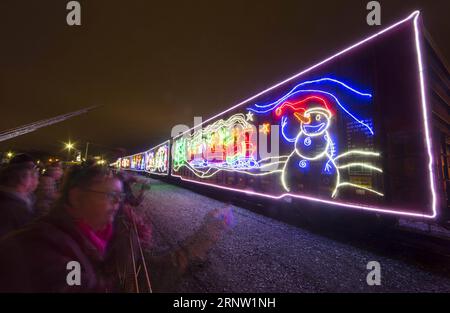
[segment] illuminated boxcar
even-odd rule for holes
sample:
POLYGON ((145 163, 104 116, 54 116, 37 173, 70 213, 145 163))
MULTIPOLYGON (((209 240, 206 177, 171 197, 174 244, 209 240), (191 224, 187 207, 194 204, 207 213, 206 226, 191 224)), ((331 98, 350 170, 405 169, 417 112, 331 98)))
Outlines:
MULTIPOLYGON (((183 181, 258 197, 275 199, 296 198, 341 208, 350 208, 373 212, 432 219, 448 213, 448 69, 436 54, 428 38, 424 37, 419 12, 416 11, 406 18, 281 82, 206 120, 200 125, 172 138, 171 143, 170 177, 183 181)), ((148 152, 125 158, 133 170, 141 154, 148 161, 148 152)), ((168 164, 163 173, 169 174, 168 164)))
POLYGON ((141 172, 145 172, 154 175, 168 176, 169 172, 170 141, 166 141, 144 152, 139 153, 129 156, 125 156, 119 159, 114 163, 110 165, 118 169, 129 170, 141 172))

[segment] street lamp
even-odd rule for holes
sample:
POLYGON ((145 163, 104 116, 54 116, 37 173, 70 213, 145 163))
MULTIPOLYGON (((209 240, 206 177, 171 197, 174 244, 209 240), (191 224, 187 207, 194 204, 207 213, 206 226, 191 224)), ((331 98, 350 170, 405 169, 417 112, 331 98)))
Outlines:
POLYGON ((70 153, 70 150, 74 148, 74 144, 69 141, 68 143, 65 143, 65 149, 67 149, 70 153))
POLYGON ((13 156, 13 154, 10 150, 7 154, 7 158, 11 159, 13 156))
POLYGON ((75 144, 70 142, 70 140, 68 143, 64 143, 65 147, 63 148, 66 149, 68 152, 68 161, 71 161, 69 160, 70 156, 70 153, 72 149, 75 149, 75 144))

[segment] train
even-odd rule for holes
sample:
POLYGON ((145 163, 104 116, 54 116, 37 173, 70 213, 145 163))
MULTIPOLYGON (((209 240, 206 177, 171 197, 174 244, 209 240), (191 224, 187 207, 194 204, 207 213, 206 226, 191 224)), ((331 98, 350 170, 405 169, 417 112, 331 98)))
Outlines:
POLYGON ((447 64, 423 26, 420 11, 415 11, 405 18, 359 41, 292 76, 225 110, 145 151, 120 158, 110 165, 118 169, 135 171, 171 181, 232 194, 256 201, 268 200, 297 206, 302 203, 339 210, 360 211, 372 214, 448 223, 450 219, 448 150, 449 146, 449 73, 447 64))

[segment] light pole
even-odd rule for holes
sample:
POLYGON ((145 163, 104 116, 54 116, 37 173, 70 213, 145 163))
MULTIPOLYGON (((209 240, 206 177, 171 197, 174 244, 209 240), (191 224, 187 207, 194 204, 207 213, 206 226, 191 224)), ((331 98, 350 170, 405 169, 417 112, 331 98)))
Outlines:
POLYGON ((67 143, 65 143, 65 148, 68 152, 68 153, 67 161, 71 161, 69 160, 70 158, 70 153, 73 148, 74 150, 74 143, 71 143, 70 141, 67 143))
POLYGON ((85 161, 87 161, 88 151, 89 146, 89 142, 86 143, 85 154, 85 161))

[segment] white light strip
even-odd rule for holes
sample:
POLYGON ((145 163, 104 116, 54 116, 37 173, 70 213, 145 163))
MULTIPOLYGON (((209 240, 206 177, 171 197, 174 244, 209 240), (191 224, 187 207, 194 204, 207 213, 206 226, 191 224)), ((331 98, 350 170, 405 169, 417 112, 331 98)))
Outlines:
POLYGON ((151 148, 144 151, 143 153, 150 152, 148 151, 155 150, 156 148, 160 148, 159 147, 167 144, 169 147, 170 143, 170 140, 167 140, 151 148))
POLYGON ((368 169, 376 171, 381 173, 383 172, 382 169, 381 169, 370 164, 361 163, 355 162, 357 163, 351 163, 343 165, 337 166, 338 169, 343 169, 353 167, 359 167, 368 168, 368 169))

